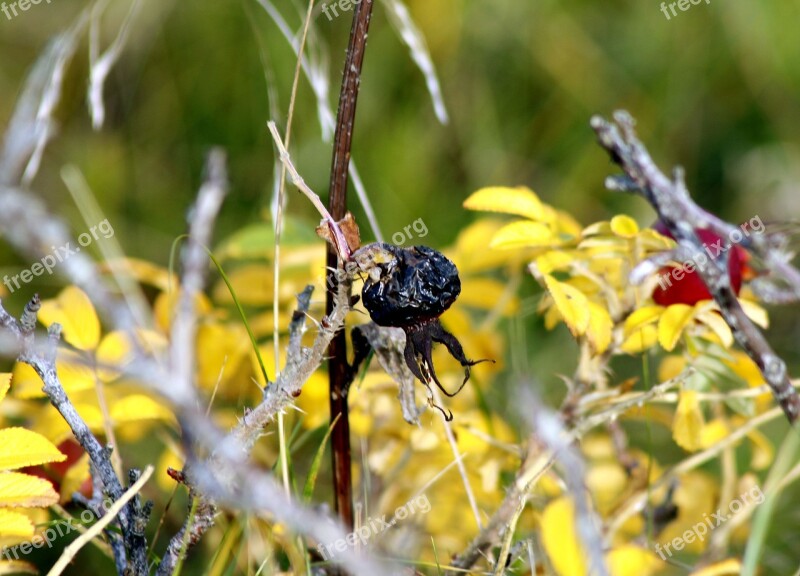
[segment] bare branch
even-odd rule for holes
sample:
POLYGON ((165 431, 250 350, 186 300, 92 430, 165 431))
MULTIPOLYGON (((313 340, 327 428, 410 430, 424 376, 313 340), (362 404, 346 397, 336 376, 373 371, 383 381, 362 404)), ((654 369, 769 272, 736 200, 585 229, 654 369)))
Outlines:
MULTIPOLYGON (((721 235, 728 235, 736 228, 696 206, 686 188, 682 170, 676 169, 671 180, 660 171, 635 133, 633 118, 625 111, 614 113, 615 125, 598 116, 592 118, 591 123, 600 143, 609 153, 613 161, 622 167, 631 184, 627 189, 638 193, 649 202, 680 245, 693 254, 703 253, 703 245, 696 233, 696 229, 709 228, 721 235)), ((719 307, 737 342, 758 366, 789 421, 794 423, 800 414, 800 396, 791 384, 785 363, 772 349, 762 334, 745 313, 738 301, 731 285, 726 258, 717 258, 708 263, 696 262, 697 271, 719 307)), ((758 235, 752 235, 742 240, 742 246, 756 253, 800 294, 800 273, 782 259, 773 254, 766 240, 758 235)))
POLYGON ((84 546, 93 538, 99 535, 102 530, 120 513, 125 505, 138 494, 152 474, 154 470, 153 466, 148 466, 138 480, 113 504, 102 518, 83 534, 66 547, 60 558, 46 576, 57 576, 62 573, 75 556, 80 550, 84 546))
MULTIPOLYGON (((119 501, 125 491, 111 464, 109 451, 100 444, 70 401, 59 379, 56 369, 56 352, 61 330, 60 324, 53 324, 49 330, 48 348, 43 352, 36 349, 34 334, 37 313, 40 307, 38 294, 26 306, 16 331, 12 328, 17 338, 21 350, 19 360, 28 364, 35 370, 44 384, 43 390, 51 403, 66 421, 76 439, 87 453, 93 468, 102 482, 102 491, 110 496, 113 501, 119 501)), ((124 549, 113 548, 116 556, 121 552, 129 557, 127 563, 125 557, 115 559, 116 565, 127 567, 132 575, 143 576, 147 573, 146 548, 134 527, 149 515, 137 502, 131 502, 119 511, 118 521, 123 535, 124 549)), ((4 326, 10 326, 9 316, 0 303, 0 315, 4 326)))
POLYGON ((189 237, 184 256, 184 270, 176 316, 172 328, 170 351, 171 359, 171 368, 175 377, 173 384, 184 389, 183 394, 186 398, 194 396, 194 379, 196 323, 195 303, 204 286, 204 280, 209 260, 206 249, 211 240, 214 222, 228 189, 226 162, 224 152, 220 149, 213 149, 208 155, 206 167, 206 179, 199 192, 197 201, 193 211, 189 237))

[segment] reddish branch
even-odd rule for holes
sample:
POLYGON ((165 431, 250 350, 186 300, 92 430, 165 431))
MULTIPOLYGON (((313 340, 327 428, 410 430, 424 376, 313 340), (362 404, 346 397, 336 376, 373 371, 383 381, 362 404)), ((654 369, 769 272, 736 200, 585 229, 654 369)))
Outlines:
MULTIPOLYGON (((373 4, 373 0, 364 0, 355 6, 349 44, 347 51, 338 108, 334 143, 329 196, 329 211, 336 221, 343 219, 346 213, 346 198, 353 129, 362 68, 373 4)), ((344 331, 339 331, 329 346, 329 394, 331 422, 338 421, 332 432, 332 468, 335 493, 335 508, 346 527, 353 527, 352 485, 347 390, 352 376, 347 360, 347 349, 344 331)), ((334 249, 329 245, 327 257, 328 267, 326 313, 332 312, 338 287, 337 270, 340 264, 334 249)))

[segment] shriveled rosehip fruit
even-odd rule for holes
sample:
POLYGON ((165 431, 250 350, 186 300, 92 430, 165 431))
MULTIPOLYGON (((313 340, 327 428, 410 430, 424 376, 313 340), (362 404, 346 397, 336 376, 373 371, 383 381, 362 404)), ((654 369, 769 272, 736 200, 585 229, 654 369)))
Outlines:
POLYGON ((400 327, 411 326, 437 318, 452 305, 460 293, 461 285, 456 266, 440 252, 424 246, 417 246, 406 249, 386 244, 380 247, 394 257, 390 265, 379 265, 381 273, 377 281, 372 281, 372 276, 367 280, 362 291, 363 302, 371 317, 378 325, 400 327))
MULTIPOLYGON (((373 321, 380 326, 397 327, 402 328, 407 336, 404 354, 406 363, 413 375, 428 386, 432 379, 443 393, 451 397, 457 394, 469 379, 469 367, 485 360, 473 361, 466 358, 459 340, 442 327, 438 317, 451 306, 461 292, 461 284, 455 264, 438 251, 424 246, 403 248, 384 243, 374 243, 362 247, 353 254, 351 262, 358 270, 367 274, 362 292, 362 300, 373 321), (432 347, 434 342, 445 344, 450 353, 465 369, 465 378, 458 390, 452 393, 447 392, 438 381, 432 362, 432 347)), ((444 414, 449 420, 453 415, 444 414)))
MULTIPOLYGON (((659 282, 654 291, 652 297, 656 304, 667 306, 678 303, 692 305, 712 297, 697 271, 693 269, 689 271, 684 266, 665 266, 658 273, 659 282), (681 268, 684 273, 676 278, 675 273, 681 268)), ((694 231, 705 246, 704 254, 709 260, 716 257, 728 257, 728 269, 733 291, 737 296, 741 288, 743 272, 746 268, 746 263, 749 257, 746 251, 738 245, 732 245, 712 231, 705 229, 698 229, 694 231)), ((652 227, 659 233, 670 238, 674 238, 663 222, 659 221, 652 227)))

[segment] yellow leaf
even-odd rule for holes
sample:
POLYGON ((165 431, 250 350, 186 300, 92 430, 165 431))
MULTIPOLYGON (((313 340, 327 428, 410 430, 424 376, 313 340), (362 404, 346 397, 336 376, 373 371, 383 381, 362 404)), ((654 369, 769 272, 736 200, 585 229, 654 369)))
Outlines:
POLYGON ((725 348, 729 348, 733 345, 734 339, 733 334, 730 328, 723 318, 715 311, 709 311, 698 315, 697 319, 701 322, 709 327, 719 339, 721 343, 725 348))
POLYGON ((640 353, 654 346, 658 339, 658 333, 656 327, 652 325, 645 325, 628 336, 620 347, 621 351, 630 354, 635 354, 640 353))
POLYGON ((463 206, 469 210, 495 212, 518 215, 534 220, 541 220, 545 217, 542 202, 533 191, 525 187, 486 187, 475 192, 463 202, 463 206))
MULTIPOLYGON (((241 364, 249 359, 248 355, 252 347, 245 328, 240 324, 225 324, 215 323, 203 323, 198 330, 197 343, 198 379, 201 387, 207 390, 212 390, 219 383, 221 392, 239 394, 242 390, 226 390, 225 384, 238 372, 241 364)), ((274 363, 265 367, 270 371, 274 371, 274 363)))
MULTIPOLYGON (((161 292, 156 298, 153 308, 157 326, 165 333, 169 332, 176 307, 180 301, 181 293, 181 289, 174 289, 170 291, 161 292)), ((212 305, 208 297, 202 293, 197 293, 194 299, 194 309, 196 314, 201 317, 212 311, 212 305)))
POLYGON ((65 341, 82 350, 91 350, 97 347, 100 337, 100 323, 94 308, 87 295, 77 287, 68 286, 54 299, 42 301, 38 316, 39 320, 47 327, 57 322, 63 327, 62 336, 65 341))
POLYGON ((559 210, 555 210, 556 219, 555 226, 558 233, 567 235, 573 238, 576 238, 580 236, 582 227, 578 221, 570 214, 564 211, 559 210))
POLYGON ((572 333, 576 337, 584 334, 589 324, 590 316, 588 300, 584 294, 572 286, 568 284, 560 282, 550 275, 545 275, 544 279, 546 286, 552 297, 562 317, 572 333))
MULTIPOLYGON (((274 315, 271 309, 261 313, 254 313, 248 317, 248 322, 253 335, 259 340, 272 337, 274 330, 274 315)), ((286 306, 280 306, 278 318, 278 327, 284 327, 288 326, 291 320, 291 315, 286 306)), ((321 285, 316 288, 322 291, 321 285)), ((239 327, 245 328, 240 322, 239 327)), ((320 269, 325 269, 323 265, 320 269)))
POLYGON ((12 373, 0 373, 0 402, 4 399, 10 387, 12 377, 12 373))
POLYGON ((514 314, 518 308, 518 298, 512 293, 508 293, 506 285, 494 279, 473 277, 462 281, 462 291, 459 298, 459 304, 485 310, 491 310, 502 305, 502 315, 514 314))
POLYGON ((40 434, 18 427, 13 427, 0 430, 0 470, 14 469, 37 465, 49 462, 59 462, 65 460, 66 456, 59 451, 53 444, 40 434))
POLYGON ((0 474, 0 507, 46 507, 58 503, 59 495, 54 491, 53 486, 50 482, 41 478, 17 472, 5 472, 0 474))
POLYGON ((718 442, 729 435, 730 431, 728 422, 720 417, 705 424, 701 432, 700 443, 702 448, 707 448, 718 442))
MULTIPOLYGON (((261 264, 253 264, 240 267, 228 273, 229 280, 238 299, 242 304, 251 305, 262 305, 271 304, 273 299, 273 273, 271 267, 261 264)), ((220 279, 213 291, 213 296, 215 301, 226 304, 231 304, 233 300, 227 285, 220 279)))
MULTIPOLYGON (((72 350, 60 349, 56 362, 56 370, 64 389, 70 394, 94 387, 95 379, 93 372, 86 364, 81 355, 72 350)), ((21 362, 17 362, 13 369, 12 392, 15 397, 23 399, 43 398, 45 395, 42 389, 43 384, 40 378, 33 368, 21 362)))
POLYGON ((156 356, 166 361, 165 355, 168 344, 166 337, 155 330, 143 329, 136 329, 135 334, 138 343, 147 354, 152 356, 156 356))
POLYGON ((610 512, 620 496, 628 485, 629 477, 622 465, 614 461, 605 460, 593 463, 588 468, 585 480, 587 487, 592 494, 599 513, 603 515, 610 512))
POLYGON ((97 379, 91 368, 88 367, 80 355, 73 351, 69 350, 61 349, 56 362, 56 367, 59 378, 64 388, 67 393, 72 393, 93 388, 97 379))
POLYGON ((502 469, 502 463, 497 459, 488 459, 478 470, 481 477, 481 485, 484 492, 489 493, 493 493, 499 488, 500 476, 502 469))
POLYGON ((500 229, 492 239, 489 246, 496 249, 512 249, 530 247, 548 247, 559 243, 548 226, 539 222, 523 221, 517 221, 509 224, 500 229))
POLYGON ((704 419, 699 403, 697 392, 693 390, 682 390, 676 411, 673 426, 673 437, 677 444, 688 451, 694 451, 702 448, 702 432, 705 424, 704 419))
POLYGON ((692 572, 690 576, 714 576, 737 575, 741 573, 742 563, 737 559, 728 559, 692 572))
POLYGON ((445 255, 453 260, 463 278, 468 274, 480 272, 496 268, 512 261, 518 257, 518 253, 513 251, 486 250, 486 248, 495 234, 505 223, 499 220, 490 218, 482 218, 464 228, 458 235, 453 249, 445 251, 445 255))
POLYGON ((740 299, 739 301, 746 315, 756 324, 762 328, 767 329, 769 326, 769 320, 767 311, 755 302, 745 299, 740 299))
POLYGON ((664 382, 676 377, 684 371, 687 363, 685 358, 683 356, 675 355, 669 355, 664 357, 659 366, 657 376, 659 382, 664 382))
POLYGON ((110 409, 110 416, 116 425, 118 425, 128 422, 139 422, 149 420, 157 420, 175 423, 175 418, 172 412, 165 406, 157 402, 151 398, 142 394, 134 394, 124 397, 113 404, 110 409))
POLYGON ((5 509, 0 509, 0 538, 27 539, 31 538, 34 534, 34 526, 29 517, 21 513, 5 509))
POLYGON ((626 215, 617 215, 610 220, 610 227, 613 233, 624 238, 635 238, 639 231, 639 227, 634 219, 626 215))
MULTIPOLYGON (((72 433, 68 425, 51 406, 46 409, 42 409, 37 416, 34 429, 40 434, 56 445, 71 437, 72 433)), ((90 404, 83 402, 75 402, 75 408, 89 428, 94 432, 99 432, 103 431, 103 416, 99 408, 96 404, 90 404)))
POLYGON ((60 500, 62 504, 69 502, 72 498, 73 493, 79 491, 85 481, 90 478, 90 472, 89 455, 85 452, 75 463, 71 465, 64 475, 60 488, 61 496, 60 500))
MULTIPOLYGON (((725 364, 729 366, 736 374, 744 380, 752 387, 758 387, 764 385, 765 381, 763 375, 758 367, 749 356, 739 350, 733 350, 730 358, 724 360, 725 364)), ((769 395, 769 392, 764 393, 769 395)))
POLYGON ((662 235, 651 228, 647 228, 640 231, 638 239, 639 245, 644 249, 651 252, 657 252, 670 249, 676 246, 676 242, 672 239, 662 235))
POLYGON ((610 573, 614 576, 649 576, 662 568, 663 563, 656 554, 648 550, 632 545, 625 545, 614 549, 608 554, 606 559, 610 573))
POLYGON ((430 451, 438 447, 441 442, 440 435, 430 429, 420 428, 416 428, 410 433, 409 446, 416 453, 430 451))
POLYGON ((547 330, 553 330, 563 319, 563 318, 557 308, 552 302, 552 298, 548 298, 550 305, 546 309, 544 316, 544 325, 547 330))
POLYGON ((658 334, 659 342, 664 349, 668 351, 672 351, 680 338, 685 328, 693 319, 695 310, 694 307, 683 304, 673 304, 668 307, 659 319, 658 330, 658 334))
POLYGON ((309 378, 303 386, 301 391, 301 395, 296 399, 296 405, 306 413, 303 422, 304 429, 314 429, 328 422, 329 418, 328 400, 328 379, 326 375, 319 371, 315 371, 309 378))
POLYGON ((155 287, 162 291, 167 291, 169 288, 169 274, 166 268, 154 264, 147 261, 134 258, 123 258, 109 261, 102 267, 114 273, 133 277, 137 282, 155 287))
POLYGON ((613 322, 608 312, 600 305, 590 301, 588 303, 589 307, 590 319, 586 334, 596 353, 601 354, 607 350, 612 337, 613 322))
POLYGON ((771 465, 774 458, 774 447, 768 438, 756 428, 746 434, 753 444, 751 463, 752 468, 756 470, 762 470, 766 469, 771 465))
POLYGON ((123 368, 133 359, 133 348, 129 334, 121 331, 113 331, 104 336, 97 349, 96 354, 96 359, 98 367, 97 372, 98 377, 105 382, 109 382, 119 377, 120 372, 116 367, 123 368))
POLYGON ((98 367, 96 376, 106 383, 118 378, 127 365, 134 359, 136 347, 140 347, 144 353, 157 358, 163 356, 167 346, 167 341, 165 337, 155 330, 143 329, 135 329, 136 345, 133 344, 131 333, 120 331, 113 331, 104 336, 97 349, 95 355, 98 367))
POLYGON ((633 333, 645 325, 655 322, 664 311, 664 307, 656 305, 650 305, 639 308, 630 314, 626 319, 624 325, 624 333, 626 337, 633 333))
POLYGON ((586 237, 600 235, 607 236, 612 234, 610 223, 607 221, 600 221, 589 225, 582 230, 581 236, 586 237))
POLYGON ((15 574, 15 575, 24 574, 29 574, 36 575, 39 573, 37 567, 27 562, 19 560, 12 560, 10 561, 0 561, 0 576, 15 574))
POLYGON ((553 250, 539 256, 535 260, 536 269, 543 274, 550 274, 554 271, 563 269, 569 267, 570 264, 575 261, 575 256, 569 252, 561 250, 553 250))
POLYGON ((460 452, 472 454, 476 455, 485 453, 492 448, 487 442, 487 437, 491 437, 491 431, 489 427, 489 422, 485 417, 474 414, 465 414, 457 426, 455 434, 457 439, 457 444, 460 452))
POLYGON ((629 249, 629 244, 625 239, 614 236, 602 237, 584 239, 578 244, 578 248, 582 250, 587 250, 594 249, 594 255, 598 256, 609 254, 625 254, 629 249))
POLYGON ((568 497, 562 497, 547 505, 542 514, 541 523, 541 529, 543 545, 556 573, 560 576, 586 576, 587 568, 583 550, 578 541, 575 529, 575 515, 573 502, 568 497))
MULTIPOLYGON (((724 360, 725 364, 729 366, 733 371, 737 375, 747 382, 748 386, 752 388, 759 387, 765 384, 765 380, 758 366, 743 352, 735 350, 730 350, 731 357, 724 360)), ((755 399, 756 405, 759 412, 764 411, 772 407, 774 400, 772 394, 767 390, 763 394, 759 394, 755 399)))
POLYGON ((42 389, 43 383, 33 368, 29 365, 19 361, 15 363, 12 372, 13 376, 12 380, 13 386, 12 393, 15 397, 24 399, 35 398, 44 396, 42 389))
POLYGON ((373 428, 373 418, 370 410, 360 410, 355 410, 350 413, 350 430, 356 437, 367 438, 370 434, 373 428))

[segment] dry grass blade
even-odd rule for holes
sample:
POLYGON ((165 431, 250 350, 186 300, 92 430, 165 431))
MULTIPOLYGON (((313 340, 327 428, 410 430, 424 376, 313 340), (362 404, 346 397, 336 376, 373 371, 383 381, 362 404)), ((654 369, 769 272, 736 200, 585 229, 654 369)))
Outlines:
POLYGON ((433 104, 436 115, 440 123, 447 124, 449 119, 440 85, 432 59, 423 35, 412 19, 407 7, 401 0, 383 0, 387 7, 387 12, 391 24, 410 51, 412 58, 424 76, 427 88, 433 104))
POLYGON ((147 466, 139 480, 135 483, 107 510, 106 514, 102 517, 90 528, 69 545, 65 549, 60 558, 46 576, 59 576, 63 571, 74 558, 80 549, 100 534, 105 527, 117 516, 121 510, 142 488, 147 481, 152 475, 154 470, 153 466, 147 466))

